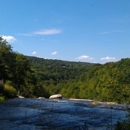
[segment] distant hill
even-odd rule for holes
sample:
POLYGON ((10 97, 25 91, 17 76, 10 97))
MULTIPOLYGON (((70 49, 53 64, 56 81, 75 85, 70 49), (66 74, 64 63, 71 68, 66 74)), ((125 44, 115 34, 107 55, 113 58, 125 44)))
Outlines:
POLYGON ((79 62, 72 62, 68 61, 56 60, 40 58, 36 57, 26 56, 29 60, 33 66, 36 70, 37 73, 40 78, 40 80, 44 80, 43 81, 48 83, 49 85, 51 80, 55 85, 60 82, 64 82, 68 80, 74 79, 79 76, 83 73, 87 71, 88 69, 94 65, 93 63, 79 62))
POLYGON ((86 67, 86 65, 89 66, 93 65, 95 63, 84 62, 80 62, 68 61, 53 59, 47 59, 36 57, 30 56, 26 56, 29 60, 29 61, 35 65, 37 64, 38 66, 38 64, 41 65, 46 65, 47 67, 47 65, 62 66, 62 67, 65 66, 69 66, 80 67, 78 66, 84 67, 82 66, 86 67))

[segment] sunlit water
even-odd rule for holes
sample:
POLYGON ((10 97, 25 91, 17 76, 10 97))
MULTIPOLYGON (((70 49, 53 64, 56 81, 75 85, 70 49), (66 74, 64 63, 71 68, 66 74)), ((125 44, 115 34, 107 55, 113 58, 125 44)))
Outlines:
POLYGON ((100 104, 95 106, 91 105, 91 101, 64 100, 60 100, 56 99, 57 100, 44 99, 38 100, 40 99, 21 99, 15 98, 17 99, 13 99, 6 102, 0 103, 0 130, 68 130, 98 130, 102 130, 111 129, 111 126, 114 126, 119 119, 119 118, 124 119, 127 113, 127 112, 124 105, 116 105, 100 104), (113 109, 110 108, 112 107, 113 109))

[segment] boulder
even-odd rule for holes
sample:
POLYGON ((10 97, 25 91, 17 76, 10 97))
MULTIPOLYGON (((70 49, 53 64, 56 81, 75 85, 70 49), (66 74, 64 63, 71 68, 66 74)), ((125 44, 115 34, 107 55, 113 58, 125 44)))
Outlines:
POLYGON ((38 97, 38 99, 45 99, 45 97, 38 97))
POLYGON ((19 95, 18 98, 26 98, 24 97, 19 95))
POLYGON ((62 98, 62 95, 60 94, 54 94, 56 95, 52 95, 48 98, 52 99, 56 99, 59 98, 57 99, 62 98))

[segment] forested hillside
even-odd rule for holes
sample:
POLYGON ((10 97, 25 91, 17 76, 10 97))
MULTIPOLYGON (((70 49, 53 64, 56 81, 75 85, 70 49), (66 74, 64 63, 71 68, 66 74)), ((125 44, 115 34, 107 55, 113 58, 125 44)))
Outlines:
POLYGON ((57 60, 46 59, 34 57, 26 56, 22 54, 17 53, 13 51, 11 46, 0 36, 0 83, 3 82, 4 84, 0 84, 0 96, 8 97, 9 98, 14 97, 17 95, 22 95, 26 97, 37 97, 41 96, 48 97, 52 94, 61 93, 63 97, 70 98, 84 98, 100 100, 105 101, 114 101, 120 103, 130 103, 130 58, 122 59, 120 61, 107 63, 103 65, 99 64, 86 63, 82 62, 73 62, 57 60))
POLYGON ((78 79, 72 82, 68 82, 64 87, 62 85, 62 88, 60 92, 66 97, 81 98, 95 99, 105 101, 114 101, 120 103, 130 103, 130 59, 128 58, 124 59, 122 59, 122 60, 115 63, 107 63, 103 65, 95 65, 86 72, 80 75, 78 79))
POLYGON ((77 78, 83 73, 89 70, 90 66, 91 68, 93 64, 92 63, 78 62, 73 62, 57 60, 52 60, 40 58, 27 56, 27 57, 32 65, 33 65, 33 69, 34 67, 36 71, 38 76, 43 83, 45 85, 51 87, 49 86, 54 86, 59 84, 60 83, 67 83, 65 82, 71 81, 77 78))
POLYGON ((72 62, 56 60, 47 60, 40 58, 32 57, 28 57, 33 66, 36 70, 41 82, 46 86, 47 86, 51 94, 60 93, 65 97, 68 98, 84 98, 100 100, 105 101, 114 101, 120 103, 129 103, 130 99, 130 60, 129 58, 123 59, 117 62, 113 62, 107 63, 103 65, 99 64, 92 64, 88 63, 72 62))

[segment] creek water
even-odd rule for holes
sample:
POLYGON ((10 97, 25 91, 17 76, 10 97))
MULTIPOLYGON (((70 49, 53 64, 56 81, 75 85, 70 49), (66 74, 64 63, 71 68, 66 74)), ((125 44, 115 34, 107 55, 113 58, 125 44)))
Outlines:
POLYGON ((120 118, 124 120, 127 113, 125 109, 125 105, 119 104, 102 104, 92 105, 92 101, 82 100, 78 100, 56 99, 28 99, 26 98, 22 99, 17 98, 1 103, 0 104, 0 130, 108 130, 112 128, 120 118))

